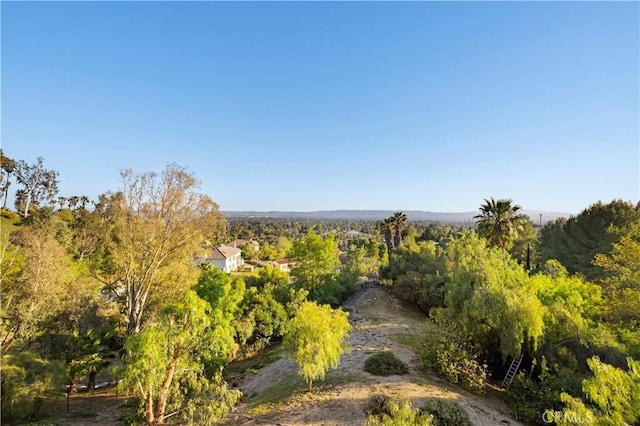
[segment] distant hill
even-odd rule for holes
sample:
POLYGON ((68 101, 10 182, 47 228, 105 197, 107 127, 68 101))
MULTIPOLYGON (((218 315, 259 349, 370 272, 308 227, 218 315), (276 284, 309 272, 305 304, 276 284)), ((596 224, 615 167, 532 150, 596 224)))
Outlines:
MULTIPOLYGON (((390 210, 331 210, 329 211, 311 211, 307 212, 285 211, 223 211, 222 213, 225 217, 258 218, 324 219, 333 220, 366 220, 377 221, 393 215, 394 211, 390 210)), ((450 223, 455 223, 474 222, 473 217, 479 213, 478 211, 464 212, 435 212, 416 210, 401 210, 406 214, 409 221, 428 221, 450 223)), ((560 217, 569 217, 570 213, 535 211, 537 210, 524 210, 523 212, 528 215, 535 224, 540 224, 542 214, 542 224, 560 217)))

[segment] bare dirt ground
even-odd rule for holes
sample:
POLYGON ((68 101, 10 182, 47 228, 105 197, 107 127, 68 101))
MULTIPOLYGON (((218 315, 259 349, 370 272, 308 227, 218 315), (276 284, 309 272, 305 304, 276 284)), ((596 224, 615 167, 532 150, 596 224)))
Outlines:
POLYGON ((238 385, 248 400, 222 423, 226 425, 272 424, 289 426, 298 425, 360 425, 367 419, 366 411, 369 400, 374 394, 384 393, 396 400, 411 400, 414 407, 419 407, 432 397, 455 401, 466 410, 473 424, 482 426, 497 425, 522 425, 508 414, 508 408, 495 396, 477 397, 435 377, 424 373, 421 362, 412 349, 398 342, 397 335, 419 333, 421 323, 425 320, 424 315, 403 305, 383 287, 373 287, 361 291, 351 297, 344 305, 344 309, 350 311, 350 321, 353 328, 348 339, 351 346, 351 352, 342 358, 339 368, 328 373, 326 381, 311 393, 305 393, 303 379, 297 375, 297 368, 291 360, 283 358, 244 378, 238 385), (409 374, 384 377, 372 375, 364 371, 364 362, 372 354, 387 350, 391 351, 409 366, 409 374), (284 401, 266 408, 255 408, 255 401, 296 381, 300 384, 293 396, 284 401))

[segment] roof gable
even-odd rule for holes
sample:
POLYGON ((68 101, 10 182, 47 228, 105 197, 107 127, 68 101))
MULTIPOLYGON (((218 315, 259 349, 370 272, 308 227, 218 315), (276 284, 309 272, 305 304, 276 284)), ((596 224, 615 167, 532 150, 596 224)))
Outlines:
POLYGON ((213 247, 212 252, 211 259, 225 259, 230 258, 241 253, 240 249, 222 244, 220 244, 213 247))

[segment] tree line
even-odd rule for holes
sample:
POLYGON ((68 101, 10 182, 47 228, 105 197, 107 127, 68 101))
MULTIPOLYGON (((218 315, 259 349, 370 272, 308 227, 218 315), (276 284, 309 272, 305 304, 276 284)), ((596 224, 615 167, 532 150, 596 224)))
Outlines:
POLYGON ((333 308, 354 290, 362 268, 363 248, 351 251, 345 264, 340 267, 338 243, 333 237, 321 238, 311 230, 291 244, 287 254, 299 265, 289 274, 268 266, 250 277, 232 276, 210 265, 196 262, 211 246, 228 238, 226 222, 214 200, 198 191, 199 181, 184 167, 172 163, 159 173, 122 170, 120 189, 100 195, 89 210, 86 202, 54 204, 52 197, 40 198, 36 190, 20 213, 2 209, 0 260, 2 302, 0 306, 0 340, 2 367, 2 418, 7 421, 33 417, 45 397, 65 386, 72 394, 83 379, 91 390, 100 376, 119 379, 121 390, 137 396, 141 402, 141 418, 149 425, 163 424, 168 417, 191 424, 211 424, 223 416, 241 398, 238 390, 228 388, 221 372, 229 362, 264 349, 270 343, 283 341, 309 386, 335 364, 346 348, 343 342, 350 327, 344 312, 333 308), (332 321, 316 320, 327 315, 332 321))
POLYGON ((520 372, 508 386, 506 398, 515 414, 531 423, 548 424, 550 418, 561 424, 635 424, 640 418, 640 235, 640 205, 618 200, 607 203, 597 202, 573 217, 550 222, 536 233, 527 235, 531 222, 511 200, 487 199, 480 207, 475 229, 452 233, 435 241, 409 239, 393 249, 382 274, 399 297, 417 304, 429 317, 420 346, 424 364, 473 391, 482 392, 490 376, 499 386, 513 359, 522 357, 520 372), (522 241, 526 241, 526 252, 522 252, 522 241))
POLYGON ((141 419, 149 424, 162 424, 167 417, 190 424, 211 424, 224 415, 240 398, 238 391, 227 386, 222 373, 229 362, 262 351, 270 344, 283 343, 309 387, 337 363, 350 324, 338 308, 344 299, 359 289, 360 277, 378 274, 397 296, 417 305, 429 316, 419 345, 424 364, 473 391, 482 392, 488 379, 501 381, 513 358, 522 357, 522 367, 505 394, 515 414, 531 422, 546 423, 544 413, 566 413, 566 419, 592 419, 594 424, 634 424, 640 416, 640 365, 640 206, 619 200, 594 203, 572 218, 555 220, 538 229, 511 200, 486 199, 479 209, 475 228, 452 224, 409 223, 402 211, 379 223, 360 223, 358 229, 371 236, 349 240, 340 235, 354 223, 252 220, 226 221, 214 200, 199 191, 199 180, 184 167, 172 163, 159 173, 122 170, 121 187, 92 201, 85 197, 57 197, 57 173, 46 169, 42 160, 32 165, 2 156, 2 194, 5 200, 11 179, 20 185, 15 212, 3 208, 0 235, 0 355, 2 363, 2 413, 4 421, 34 416, 43 397, 65 385, 71 394, 82 379, 92 388, 100 375, 120 378, 122 387, 141 399, 141 419), (230 275, 208 265, 195 266, 213 243, 268 235, 259 256, 286 256, 296 263, 290 274, 269 266, 249 276, 230 275))

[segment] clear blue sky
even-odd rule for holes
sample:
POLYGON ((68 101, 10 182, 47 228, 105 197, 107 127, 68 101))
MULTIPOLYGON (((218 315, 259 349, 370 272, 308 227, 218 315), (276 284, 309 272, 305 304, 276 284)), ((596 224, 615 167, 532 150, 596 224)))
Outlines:
POLYGON ((219 3, 215 2, 2 2, 2 148, 9 157, 33 162, 42 155, 48 168, 59 170, 62 195, 96 195, 119 188, 119 170, 159 171, 172 161, 188 167, 202 182, 202 189, 227 210, 418 209, 436 211, 467 211, 476 209, 486 197, 510 198, 525 208, 576 213, 599 199, 606 202, 616 198, 638 202, 640 189, 640 76, 639 41, 640 3, 584 2, 314 2, 219 3))

